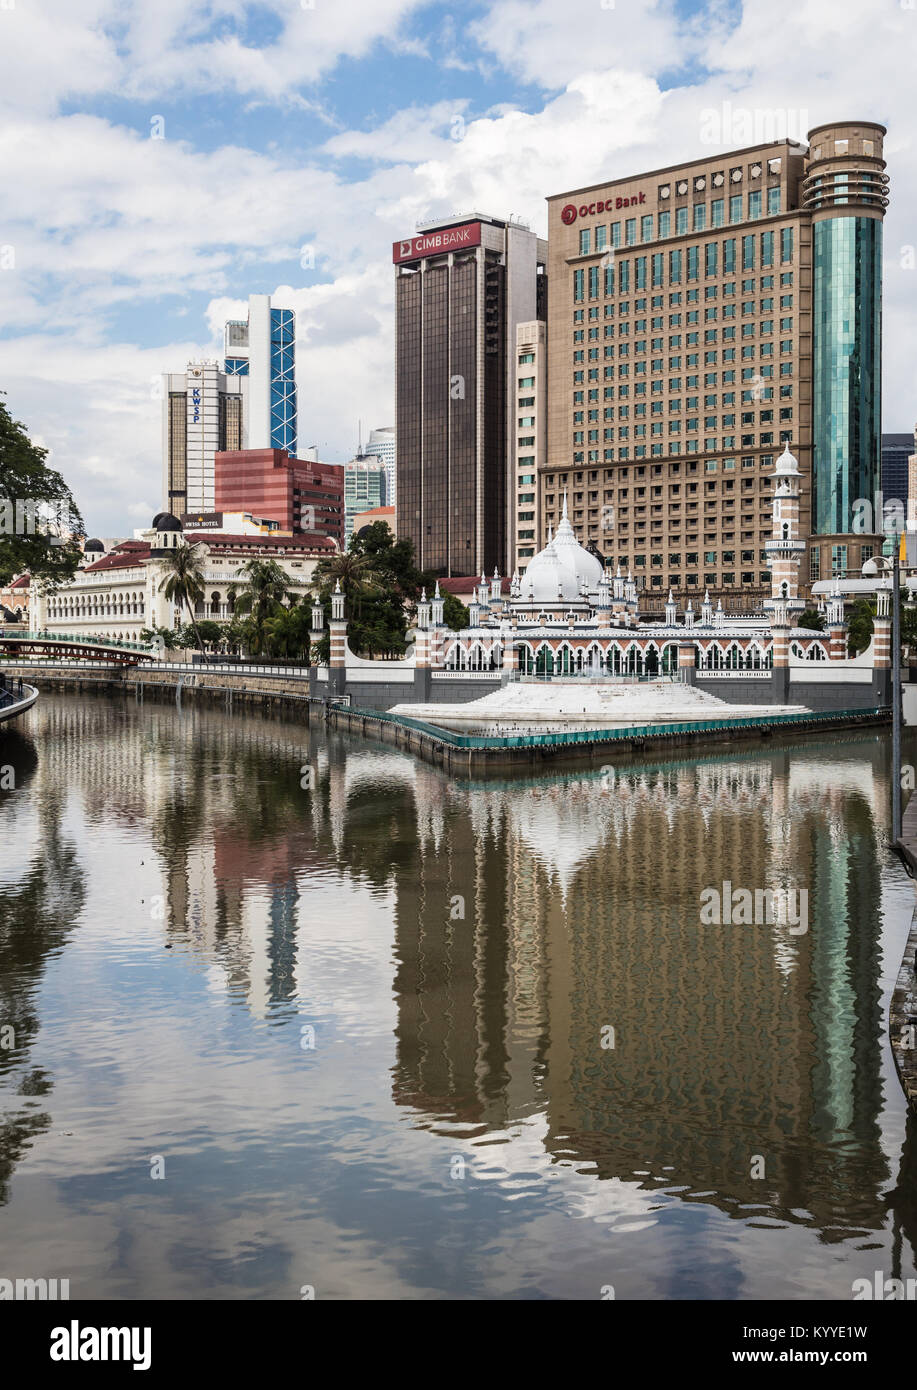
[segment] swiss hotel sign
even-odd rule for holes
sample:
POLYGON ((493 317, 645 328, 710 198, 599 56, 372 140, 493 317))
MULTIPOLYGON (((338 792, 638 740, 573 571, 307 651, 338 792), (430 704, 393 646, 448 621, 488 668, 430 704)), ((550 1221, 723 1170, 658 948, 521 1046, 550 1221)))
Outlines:
POLYGON ((481 245, 481 223, 473 222, 464 225, 431 231, 411 238, 393 243, 393 263, 398 264, 419 258, 457 251, 481 245))

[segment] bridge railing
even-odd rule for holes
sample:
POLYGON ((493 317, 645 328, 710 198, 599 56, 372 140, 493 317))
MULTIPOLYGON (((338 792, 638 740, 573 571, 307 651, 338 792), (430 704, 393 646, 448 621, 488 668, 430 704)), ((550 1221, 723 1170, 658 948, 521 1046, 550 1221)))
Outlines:
POLYGON ((131 642, 121 639, 82 634, 53 632, 45 630, 33 631, 7 630, 0 626, 0 639, 26 642, 39 640, 63 644, 88 645, 141 652, 150 655, 155 655, 155 649, 149 644, 131 642))

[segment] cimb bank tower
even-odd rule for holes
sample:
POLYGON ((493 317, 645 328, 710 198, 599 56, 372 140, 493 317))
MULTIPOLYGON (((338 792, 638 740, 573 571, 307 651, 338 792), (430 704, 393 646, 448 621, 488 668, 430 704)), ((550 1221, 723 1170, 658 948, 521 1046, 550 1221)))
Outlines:
POLYGON ((436 224, 434 237, 396 245, 399 480, 405 470, 411 514, 399 515, 399 530, 412 536, 427 564, 441 574, 523 570, 560 520, 564 493, 577 539, 635 578, 648 597, 711 592, 731 608, 745 608, 770 591, 764 544, 771 537, 774 458, 788 442, 802 470, 800 532, 808 541, 799 584, 854 573, 882 544, 882 534, 856 532, 858 501, 878 494, 881 451, 881 229, 888 197, 881 124, 860 121, 817 126, 808 134, 808 149, 792 139, 775 141, 549 196, 547 248, 532 236, 514 276, 496 243, 490 255, 504 273, 489 277, 479 249, 457 295, 450 285, 466 251, 443 234, 486 221, 475 214, 436 224), (482 429, 480 384, 461 404, 449 399, 454 363, 467 359, 473 335, 503 353, 500 425, 482 429), (455 442, 476 440, 462 468, 449 468, 455 410, 455 442), (438 526, 449 534, 457 523, 463 529, 435 556, 425 543, 438 526), (448 269, 428 295, 425 276, 448 269), (518 309, 508 302, 515 278, 518 309))

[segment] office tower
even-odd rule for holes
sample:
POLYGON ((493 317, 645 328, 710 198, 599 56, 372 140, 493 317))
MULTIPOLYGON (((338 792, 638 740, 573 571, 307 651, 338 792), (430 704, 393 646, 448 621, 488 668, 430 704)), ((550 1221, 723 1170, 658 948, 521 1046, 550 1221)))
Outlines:
POLYGON ((426 225, 422 233, 393 244, 396 273, 396 396, 398 532, 413 541, 418 565, 439 575, 468 575, 511 566, 515 509, 514 464, 515 349, 517 324, 545 317, 547 244, 522 225, 474 213, 426 225))
POLYGON ((884 502, 899 501, 906 507, 910 493, 909 484, 909 460, 915 449, 915 435, 913 431, 902 433, 882 433, 881 438, 881 491, 884 502))
POLYGON ((244 321, 228 321, 224 331, 224 369, 228 375, 248 376, 248 430, 246 447, 285 449, 295 457, 297 445, 297 417, 295 371, 295 316, 292 310, 272 307, 270 296, 263 294, 249 295, 248 319, 244 321))
POLYGON ((227 513, 249 513, 260 518, 277 521, 283 531, 325 534, 332 537, 340 548, 344 543, 344 475, 342 466, 322 463, 314 460, 291 458, 285 449, 246 449, 217 453, 215 457, 215 511, 227 513))
POLYGON ((858 570, 882 537, 854 532, 855 500, 874 496, 879 469, 880 283, 881 222, 887 202, 881 125, 864 122, 822 126, 810 132, 810 149, 785 139, 549 197, 549 274, 553 282, 548 319, 548 452, 540 480, 542 542, 558 520, 566 491, 573 525, 584 543, 592 541, 662 603, 669 588, 682 595, 721 594, 729 607, 744 607, 770 592, 765 544, 771 525, 771 478, 776 457, 788 441, 801 466, 800 521, 808 552, 801 583, 858 570))
POLYGON ((538 471, 544 469, 547 446, 547 364, 546 323, 536 320, 517 325, 514 379, 515 404, 514 425, 514 498, 512 570, 522 574, 538 548, 538 471))
POLYGON ((224 331, 224 357, 221 365, 210 361, 189 363, 184 373, 163 375, 163 506, 175 515, 214 510, 214 456, 217 451, 248 449, 285 449, 293 456, 296 451, 295 325, 293 311, 273 308, 268 295, 251 295, 247 320, 227 322, 224 331))
POLYGON ((384 464, 386 473, 386 505, 397 506, 396 455, 396 430, 393 426, 373 429, 363 450, 363 454, 377 457, 384 464))
POLYGON ((386 466, 373 456, 362 455, 344 465, 345 544, 349 542, 353 529, 354 517, 369 510, 388 505, 386 466))
POLYGON ((184 373, 163 375, 163 504, 165 510, 180 517, 191 512, 212 510, 214 506, 214 455, 218 450, 241 449, 244 438, 244 379, 227 375, 213 362, 191 362, 184 373))

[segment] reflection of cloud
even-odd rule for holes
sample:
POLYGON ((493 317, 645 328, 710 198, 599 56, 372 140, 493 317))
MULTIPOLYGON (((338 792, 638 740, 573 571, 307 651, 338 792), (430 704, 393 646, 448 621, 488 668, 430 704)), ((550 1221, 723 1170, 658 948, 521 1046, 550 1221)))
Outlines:
POLYGON ((506 810, 512 829, 557 880, 564 898, 576 871, 605 840, 606 833, 598 785, 584 792, 583 785, 548 789, 529 788, 508 799, 506 810))

